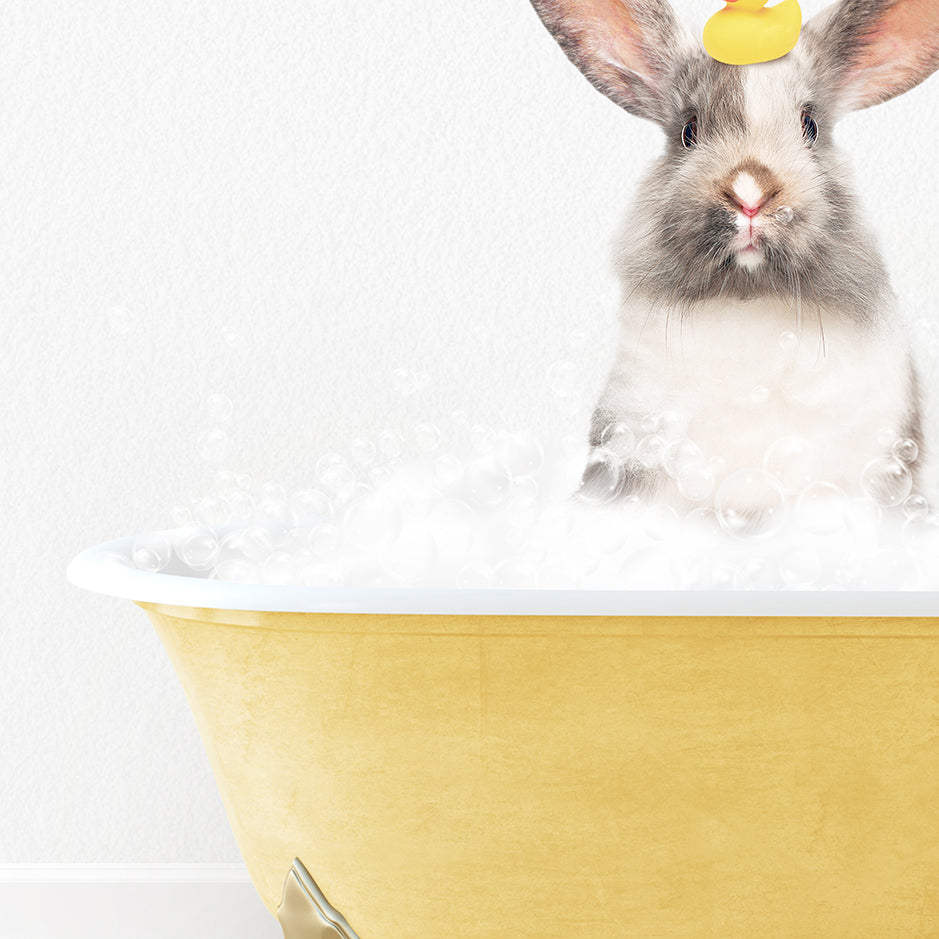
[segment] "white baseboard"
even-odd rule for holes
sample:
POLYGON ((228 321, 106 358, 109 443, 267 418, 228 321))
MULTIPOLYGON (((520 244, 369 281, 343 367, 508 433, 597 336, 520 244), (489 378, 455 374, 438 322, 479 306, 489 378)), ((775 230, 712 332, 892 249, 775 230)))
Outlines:
POLYGON ((163 864, 109 865, 96 864, 78 865, 22 864, 0 866, 0 937, 12 939, 174 939, 283 939, 280 927, 260 901, 242 865, 175 865, 163 864))

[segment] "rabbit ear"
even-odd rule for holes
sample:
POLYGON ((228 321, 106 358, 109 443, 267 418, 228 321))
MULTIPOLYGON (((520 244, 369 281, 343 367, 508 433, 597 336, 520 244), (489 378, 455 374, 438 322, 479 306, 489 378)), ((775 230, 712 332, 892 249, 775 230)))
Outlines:
POLYGON ((802 37, 822 71, 831 76, 840 110, 857 110, 885 101, 908 90, 921 82, 939 67, 939 0, 840 0, 817 15, 806 26, 802 37))
POLYGON ((538 15, 572 61, 598 89, 619 105, 632 113, 662 123, 667 119, 665 81, 685 41, 684 30, 666 0, 531 0, 538 15))

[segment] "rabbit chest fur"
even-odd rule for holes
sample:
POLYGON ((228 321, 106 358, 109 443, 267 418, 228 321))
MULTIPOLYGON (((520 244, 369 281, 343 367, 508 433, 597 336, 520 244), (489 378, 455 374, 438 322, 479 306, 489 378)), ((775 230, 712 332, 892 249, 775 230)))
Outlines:
MULTIPOLYGON (((787 302, 761 298, 750 300, 717 299, 697 305, 690 314, 624 306, 616 362, 597 410, 593 435, 598 446, 608 420, 625 421, 637 440, 657 432, 656 416, 668 415, 668 428, 661 431, 665 436, 679 434, 696 444, 714 469, 717 481, 740 467, 762 467, 768 449, 781 438, 796 437, 810 441, 820 456, 822 476, 852 493, 857 492, 863 467, 885 451, 884 440, 900 438, 910 432, 910 369, 904 336, 885 327, 864 329, 835 310, 814 309, 801 315, 787 302)), ((657 497, 665 497, 675 481, 660 473, 657 497)))

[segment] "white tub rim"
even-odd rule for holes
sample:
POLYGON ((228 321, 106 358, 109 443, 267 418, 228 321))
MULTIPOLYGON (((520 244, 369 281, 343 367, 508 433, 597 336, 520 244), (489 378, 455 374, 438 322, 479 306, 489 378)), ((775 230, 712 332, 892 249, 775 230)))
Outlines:
MULTIPOLYGON (((75 586, 89 591, 139 602, 191 608, 292 613, 339 613, 393 615, 680 616, 939 617, 939 591, 883 591, 609 590, 409 588, 319 587, 245 584, 135 569, 117 560, 121 555, 128 556, 137 535, 113 540, 82 551, 68 566, 67 579, 75 586)), ((173 531, 154 533, 173 537, 173 531)))

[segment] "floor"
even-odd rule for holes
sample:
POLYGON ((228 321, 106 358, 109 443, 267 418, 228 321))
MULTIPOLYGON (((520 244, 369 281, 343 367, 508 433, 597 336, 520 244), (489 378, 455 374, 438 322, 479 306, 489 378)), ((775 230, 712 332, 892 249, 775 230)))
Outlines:
POLYGON ((111 884, 89 883, 15 883, 0 883, 0 939, 193 939, 282 939, 281 927, 265 908, 250 883, 213 883, 196 885, 181 883, 133 883, 111 884))

